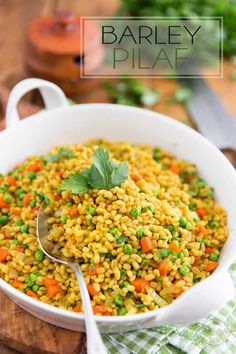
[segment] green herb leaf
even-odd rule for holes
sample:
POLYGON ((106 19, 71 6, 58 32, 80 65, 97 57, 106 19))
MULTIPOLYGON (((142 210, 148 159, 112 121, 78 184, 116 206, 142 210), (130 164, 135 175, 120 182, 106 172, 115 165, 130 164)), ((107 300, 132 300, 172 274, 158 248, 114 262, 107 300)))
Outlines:
POLYGON ((93 162, 92 166, 88 169, 84 170, 77 174, 70 175, 68 179, 64 180, 60 187, 61 190, 68 190, 76 194, 83 194, 87 192, 91 189, 110 189, 116 186, 120 186, 128 177, 128 166, 126 162, 123 162, 118 165, 114 161, 109 160, 109 156, 108 151, 100 147, 96 151, 93 157, 93 162))
POLYGON ((128 166, 126 162, 123 162, 113 170, 111 177, 111 182, 113 187, 116 186, 120 186, 128 177, 128 166))
POLYGON ((59 153, 54 154, 50 154, 45 157, 45 161, 48 163, 58 162, 61 158, 68 159, 75 157, 75 155, 70 149, 66 148, 62 148, 57 152, 59 153))
POLYGON ((88 182, 88 178, 85 175, 85 171, 83 171, 79 174, 74 174, 70 175, 68 179, 64 180, 61 185, 61 190, 66 190, 70 191, 75 194, 84 194, 88 192, 91 188, 91 187, 88 182))

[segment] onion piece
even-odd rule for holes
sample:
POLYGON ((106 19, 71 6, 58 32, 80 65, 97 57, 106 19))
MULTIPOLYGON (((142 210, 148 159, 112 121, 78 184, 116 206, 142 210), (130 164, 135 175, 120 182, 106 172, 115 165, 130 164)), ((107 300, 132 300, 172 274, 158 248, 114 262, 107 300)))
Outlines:
POLYGON ((162 307, 168 305, 167 301, 166 301, 160 296, 151 288, 148 288, 147 291, 148 294, 152 297, 154 302, 160 307, 162 307))

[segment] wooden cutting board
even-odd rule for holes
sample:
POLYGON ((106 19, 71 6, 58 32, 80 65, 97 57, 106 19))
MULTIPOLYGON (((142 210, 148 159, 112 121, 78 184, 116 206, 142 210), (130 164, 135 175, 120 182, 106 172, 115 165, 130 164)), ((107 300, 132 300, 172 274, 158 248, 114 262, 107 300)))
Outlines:
POLYGON ((15 349, 19 352, 26 354, 86 354, 86 338, 84 333, 70 331, 46 323, 27 313, 12 301, 0 290, 0 342, 11 348, 15 349))

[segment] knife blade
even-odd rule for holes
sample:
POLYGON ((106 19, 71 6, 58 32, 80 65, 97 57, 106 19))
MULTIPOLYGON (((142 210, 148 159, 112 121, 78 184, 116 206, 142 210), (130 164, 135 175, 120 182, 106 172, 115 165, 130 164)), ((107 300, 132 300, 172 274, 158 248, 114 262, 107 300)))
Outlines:
POLYGON ((229 149, 236 150, 236 120, 230 115, 217 95, 208 85, 202 77, 194 79, 181 79, 181 83, 190 88, 193 93, 192 97, 187 102, 187 108, 194 123, 196 123, 198 130, 206 137, 210 140, 221 150, 229 149))

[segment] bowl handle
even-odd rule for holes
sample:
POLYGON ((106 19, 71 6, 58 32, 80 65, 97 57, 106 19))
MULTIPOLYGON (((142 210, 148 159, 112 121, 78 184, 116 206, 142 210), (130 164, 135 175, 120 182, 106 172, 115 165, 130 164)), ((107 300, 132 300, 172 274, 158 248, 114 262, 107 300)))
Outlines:
POLYGON ((230 275, 227 271, 216 272, 208 278, 203 280, 183 294, 168 307, 160 309, 161 312, 147 322, 148 327, 153 326, 153 327, 164 324, 175 325, 182 324, 180 325, 185 325, 189 323, 195 322, 209 315, 217 310, 227 302, 235 297, 235 288, 230 275))
POLYGON ((44 101, 46 109, 52 109, 63 106, 69 106, 65 95, 61 89, 56 85, 48 81, 40 79, 29 78, 21 81, 13 88, 9 96, 6 112, 6 126, 7 128, 16 124, 20 119, 17 110, 17 105, 20 100, 25 94, 34 89, 39 89, 44 101))

